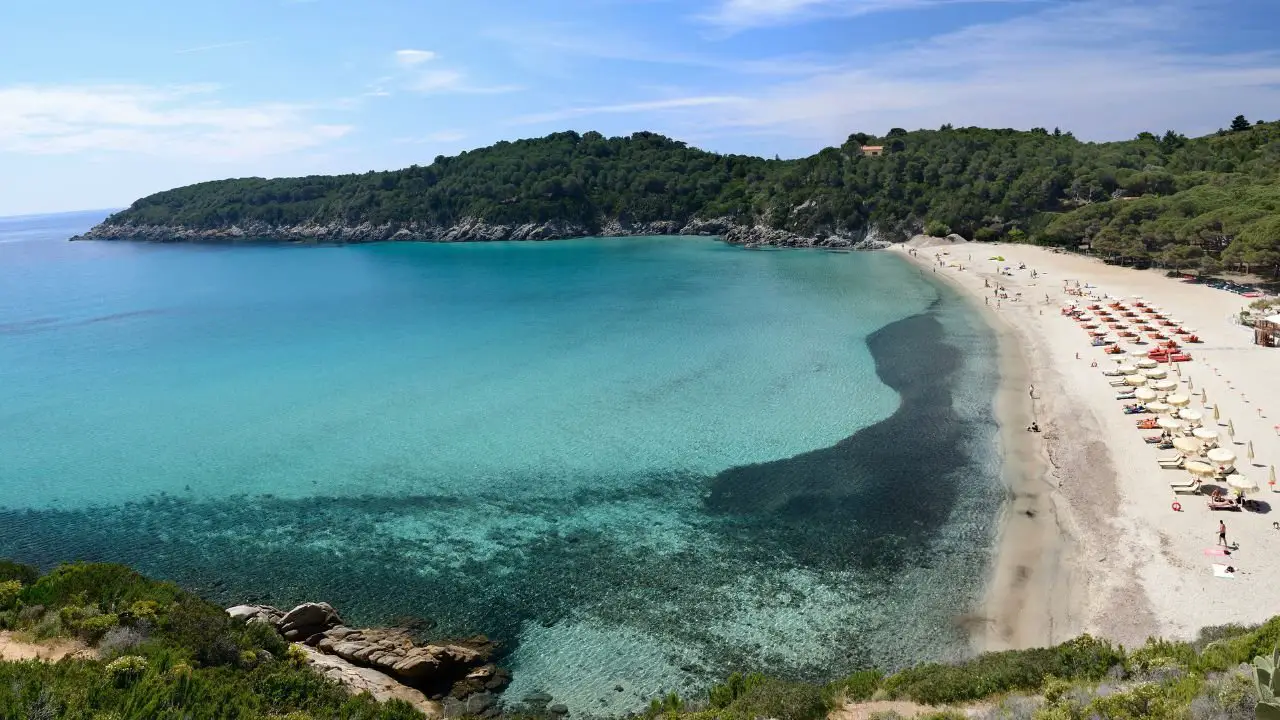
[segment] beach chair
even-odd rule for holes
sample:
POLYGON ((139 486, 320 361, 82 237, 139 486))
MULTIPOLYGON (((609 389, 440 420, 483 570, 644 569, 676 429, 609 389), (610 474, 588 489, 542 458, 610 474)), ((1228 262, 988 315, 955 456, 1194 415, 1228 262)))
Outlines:
POLYGON ((1200 491, 1200 482, 1197 478, 1190 481, 1184 482, 1171 482, 1170 487, 1171 491, 1176 494, 1198 494, 1200 491))
POLYGON ((1123 387, 1128 386, 1124 380, 1112 380, 1114 381, 1109 381, 1109 385, 1113 387, 1123 387))
POLYGON ((1207 504, 1210 510, 1221 511, 1242 511, 1242 506, 1231 500, 1228 500, 1220 502, 1216 502, 1210 499, 1207 504))
POLYGON ((1182 468, 1185 462, 1184 456, 1180 454, 1174 454, 1174 455, 1158 458, 1156 461, 1159 466, 1163 469, 1178 469, 1182 468))

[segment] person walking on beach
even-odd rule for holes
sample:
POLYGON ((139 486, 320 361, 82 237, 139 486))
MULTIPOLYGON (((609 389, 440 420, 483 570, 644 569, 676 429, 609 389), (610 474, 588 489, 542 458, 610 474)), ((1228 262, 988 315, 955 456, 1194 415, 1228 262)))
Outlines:
POLYGON ((1226 527, 1224 521, 1220 521, 1218 531, 1218 544, 1223 546, 1227 546, 1226 533, 1226 527))

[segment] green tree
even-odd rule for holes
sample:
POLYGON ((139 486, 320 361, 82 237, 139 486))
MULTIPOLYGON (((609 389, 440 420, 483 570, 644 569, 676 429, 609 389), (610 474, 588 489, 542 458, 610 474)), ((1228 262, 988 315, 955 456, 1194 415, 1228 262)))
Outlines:
POLYGON ((1229 129, 1233 132, 1239 132, 1251 129, 1251 125, 1244 115, 1237 115, 1232 121, 1229 129))

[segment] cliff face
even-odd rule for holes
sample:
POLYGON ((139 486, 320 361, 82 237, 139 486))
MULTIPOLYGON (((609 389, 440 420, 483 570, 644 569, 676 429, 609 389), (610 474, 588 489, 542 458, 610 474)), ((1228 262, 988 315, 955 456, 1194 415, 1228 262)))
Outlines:
POLYGON ((766 226, 740 224, 729 218, 695 219, 687 223, 664 221, 630 224, 611 217, 594 229, 580 223, 561 221, 505 225, 490 223, 478 218, 466 218, 448 227, 417 223, 357 224, 316 224, 278 225, 256 222, 217 228, 190 228, 182 226, 121 224, 103 223, 70 240, 116 240, 206 243, 269 242, 340 244, 393 241, 463 242, 552 240, 588 236, 618 237, 653 235, 686 235, 719 236, 727 243, 750 246, 817 247, 856 249, 877 249, 904 238, 890 237, 876 229, 856 235, 827 232, 806 236, 766 226))

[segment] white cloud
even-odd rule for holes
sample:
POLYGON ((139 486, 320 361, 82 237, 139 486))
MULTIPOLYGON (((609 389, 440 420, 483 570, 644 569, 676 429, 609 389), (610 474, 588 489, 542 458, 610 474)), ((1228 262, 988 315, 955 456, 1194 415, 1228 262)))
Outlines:
MULTIPOLYGON (((403 86, 414 92, 425 94, 453 93, 458 94, 498 94, 523 90, 521 86, 511 84, 497 85, 479 85, 471 83, 464 72, 456 68, 439 66, 434 62, 440 58, 434 51, 410 49, 395 50, 394 56, 396 64, 401 68, 401 79, 403 86)), ((381 86, 373 94, 384 95, 389 94, 381 86)))
POLYGON ((251 160, 324 145, 349 133, 351 126, 316 122, 309 107, 279 103, 230 106, 209 99, 215 89, 208 86, 159 87, 132 85, 21 85, 0 88, 0 152, 40 155, 54 155, 93 152, 124 153, 216 162, 251 160))
POLYGON ((400 65, 408 67, 413 67, 437 58, 437 54, 433 51, 413 49, 403 49, 395 51, 395 60, 400 65))
POLYGON ((743 98, 728 96, 692 96, 657 100, 605 105, 583 106, 521 116, 511 119, 510 124, 520 125, 550 123, 585 116, 604 114, 628 114, 711 106, 721 106, 746 102, 743 98))
POLYGON ((818 17, 833 16, 853 17, 876 13, 917 9, 950 4, 992 2, 1026 2, 1035 0, 718 0, 717 7, 711 12, 702 16, 703 20, 727 30, 737 30, 810 20, 818 17))
POLYGON ((736 132, 767 133, 802 139, 808 144, 840 142, 851 131, 885 132, 889 127, 935 127, 943 123, 997 127, 1061 127, 1087 139, 1125 138, 1139 131, 1171 128, 1190 133, 1210 132, 1241 111, 1252 117, 1280 118, 1280 54, 1238 54, 1189 53, 1187 40, 1197 35, 1201 13, 1215 10, 1194 0, 1089 0, 1041 7, 1035 13, 998 23, 976 25, 851 62, 842 70, 818 73, 802 80, 755 89, 730 113, 705 113, 699 123, 704 127, 736 132))

